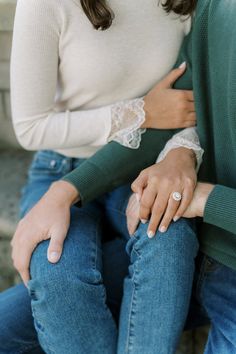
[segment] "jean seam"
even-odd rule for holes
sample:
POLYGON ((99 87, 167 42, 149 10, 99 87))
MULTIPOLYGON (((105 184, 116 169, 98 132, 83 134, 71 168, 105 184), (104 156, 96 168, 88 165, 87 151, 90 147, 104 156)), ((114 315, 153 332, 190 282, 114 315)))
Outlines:
MULTIPOLYGON (((136 307, 136 303, 135 303, 137 287, 136 286, 136 278, 138 269, 137 268, 137 262, 136 260, 134 267, 134 274, 132 278, 134 287, 132 292, 132 296, 131 301, 130 310, 128 322, 128 329, 126 346, 126 350, 127 354, 131 353, 132 348, 132 344, 131 337, 132 335, 131 326, 133 330, 134 325, 134 321, 132 321, 132 320, 134 316, 134 308, 136 307)), ((133 250, 136 254, 139 260, 140 256, 138 252, 135 248, 135 246, 134 245, 133 250)))

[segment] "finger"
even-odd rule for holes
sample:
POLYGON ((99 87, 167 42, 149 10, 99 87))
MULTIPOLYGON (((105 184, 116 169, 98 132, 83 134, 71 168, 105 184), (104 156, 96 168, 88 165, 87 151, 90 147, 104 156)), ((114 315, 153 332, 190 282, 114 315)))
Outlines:
POLYGON ((126 210, 127 220, 127 226, 129 234, 131 235, 135 232, 137 227, 139 223, 139 203, 136 198, 136 195, 134 194, 130 197, 129 202, 126 210))
POLYGON ((30 278, 29 269, 31 257, 36 245, 30 237, 26 237, 22 238, 21 236, 21 239, 15 240, 12 252, 12 257, 14 266, 17 270, 26 286, 27 286, 27 283, 30 278))
POLYGON ((167 206, 168 200, 165 196, 157 196, 157 197, 153 206, 152 212, 149 224, 147 233, 149 238, 155 237, 154 236, 155 234, 158 226, 163 215, 167 206))
POLYGON ((166 88, 168 88, 172 87, 175 82, 182 76, 186 69, 186 62, 184 62, 179 66, 180 67, 173 70, 162 80, 161 85, 162 86, 166 88))
POLYGON ((134 215, 132 214, 136 212, 138 216, 139 214, 139 208, 140 204, 135 193, 134 193, 130 196, 126 210, 126 214, 128 218, 129 215, 134 215))
POLYGON ((196 126, 196 120, 189 120, 184 122, 183 121, 182 128, 187 128, 196 126))
POLYGON ((140 209, 139 214, 140 220, 144 223, 148 220, 151 213, 152 208, 156 198, 157 193, 156 192, 156 188, 153 184, 149 183, 147 187, 144 189, 140 202, 140 209))
POLYGON ((187 100, 191 102, 194 102, 194 94, 192 90, 183 90, 184 93, 187 100))
POLYGON ((194 188, 188 187, 189 188, 185 188, 182 194, 182 198, 181 203, 176 211, 175 216, 174 214, 173 220, 176 221, 182 217, 190 204, 193 198, 194 190, 194 188))
POLYGON ((188 116, 188 121, 195 121, 195 123, 197 119, 196 112, 192 111, 193 112, 189 111, 188 116))
POLYGON ((64 240, 66 235, 63 233, 57 232, 52 230, 51 234, 51 238, 48 249, 47 254, 48 261, 52 263, 57 263, 59 260, 61 256, 63 248, 64 240))
POLYGON ((137 197, 140 201, 143 191, 143 190, 146 186, 147 185, 147 181, 148 175, 144 173, 143 172, 145 171, 141 172, 139 176, 135 179, 131 185, 131 188, 133 192, 137 194, 137 197))
POLYGON ((192 102, 188 101, 186 105, 186 107, 187 111, 191 113, 194 112, 196 116, 195 110, 195 106, 194 102, 192 102))
POLYGON ((30 281, 30 278, 29 271, 22 271, 24 272, 20 272, 20 277, 21 275, 22 280, 26 287, 29 287, 27 286, 29 279, 30 281))
POLYGON ((140 217, 134 217, 132 218, 128 218, 127 221, 127 225, 128 231, 130 236, 134 234, 138 226, 140 221, 139 218, 140 217))
POLYGON ((162 219, 159 227, 159 231, 163 233, 166 232, 176 213, 181 202, 180 201, 176 201, 170 196, 166 210, 162 219))

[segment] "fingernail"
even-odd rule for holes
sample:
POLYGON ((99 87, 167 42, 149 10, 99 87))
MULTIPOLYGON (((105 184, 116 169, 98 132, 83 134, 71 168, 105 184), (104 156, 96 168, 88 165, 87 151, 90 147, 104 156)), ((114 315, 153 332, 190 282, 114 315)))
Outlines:
POLYGON ((50 262, 54 262, 58 261, 60 254, 57 252, 51 252, 49 255, 49 260, 50 262))
POLYGON ((167 229, 165 226, 161 226, 159 229, 159 230, 161 233, 165 233, 167 229))
POLYGON ((153 238, 155 234, 154 233, 153 231, 148 231, 147 236, 148 234, 148 238, 153 238))
POLYGON ((186 65, 186 61, 185 61, 178 67, 181 69, 185 67, 186 65))
POLYGON ((139 203, 140 201, 140 197, 138 193, 136 193, 135 195, 136 197, 136 199, 139 203))
POLYGON ((148 220, 144 219, 141 219, 141 223, 144 224, 146 224, 148 220))
POLYGON ((179 216, 175 216, 173 219, 174 222, 178 221, 180 218, 179 216))

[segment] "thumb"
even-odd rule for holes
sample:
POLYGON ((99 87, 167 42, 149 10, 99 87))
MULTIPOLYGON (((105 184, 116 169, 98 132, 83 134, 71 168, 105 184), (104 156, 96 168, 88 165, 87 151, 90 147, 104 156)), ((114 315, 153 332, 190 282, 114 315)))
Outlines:
POLYGON ((60 232, 53 232, 51 236, 51 238, 48 249, 47 254, 48 261, 52 263, 57 263, 59 260, 61 256, 63 248, 63 246, 65 238, 66 235, 60 232))
POLYGON ((186 62, 184 62, 177 68, 172 70, 162 81, 162 86, 164 86, 166 88, 171 88, 176 81, 183 75, 187 67, 186 62))

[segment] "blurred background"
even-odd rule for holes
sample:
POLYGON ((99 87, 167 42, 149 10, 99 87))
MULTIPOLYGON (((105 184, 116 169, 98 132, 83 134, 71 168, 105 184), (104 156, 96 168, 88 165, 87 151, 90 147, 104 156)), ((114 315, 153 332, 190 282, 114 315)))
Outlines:
MULTIPOLYGON (((10 59, 12 36, 15 9, 17 0, 0 0, 0 291, 5 289, 20 281, 20 280, 13 268, 10 253, 10 241, 14 232, 18 219, 20 192, 26 180, 27 169, 32 157, 32 153, 23 151, 17 142, 14 134, 11 122, 10 93, 10 59)), ((207 328, 202 328, 196 331, 190 331, 183 334, 179 349, 177 354, 199 354, 203 353, 203 347, 206 338, 207 328)))
POLYGON ((11 122, 10 93, 10 56, 11 50, 12 34, 16 0, 0 0, 0 271, 0 291, 10 286, 18 280, 15 272, 13 269, 10 254, 10 247, 9 242, 13 234, 18 218, 18 210, 20 191, 25 181, 27 168, 33 154, 22 150, 16 140, 13 130, 11 122))

